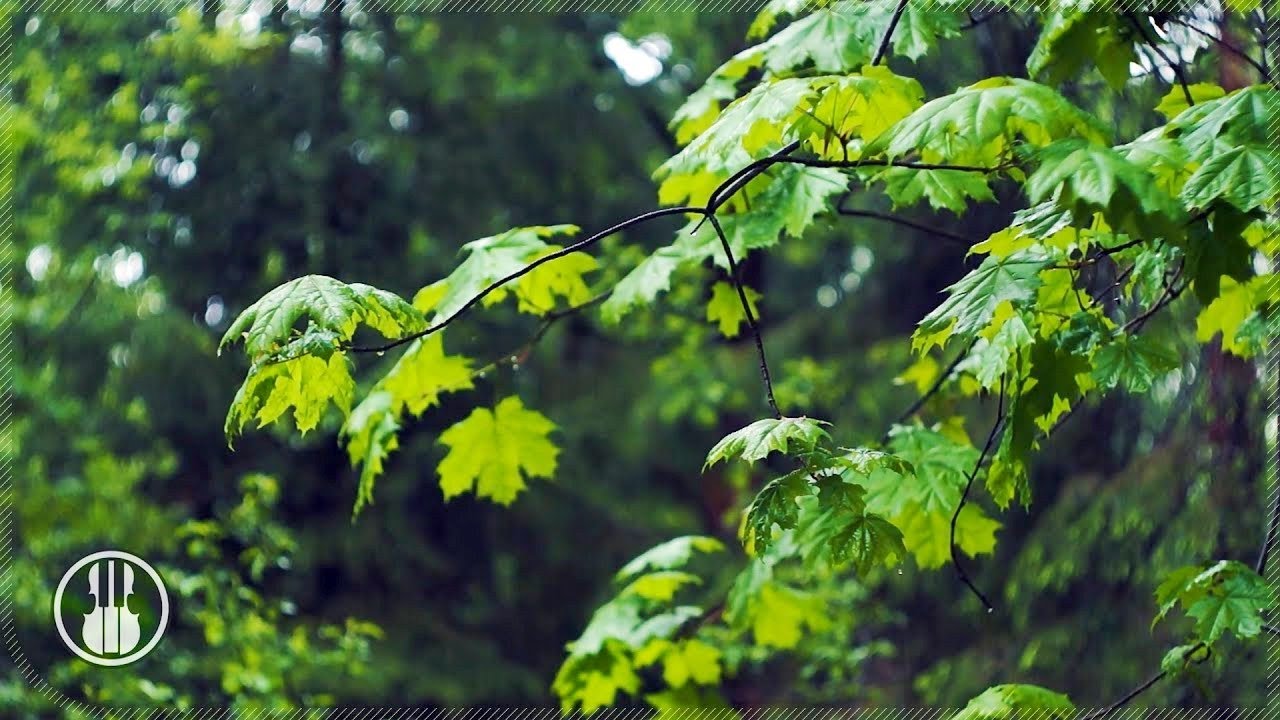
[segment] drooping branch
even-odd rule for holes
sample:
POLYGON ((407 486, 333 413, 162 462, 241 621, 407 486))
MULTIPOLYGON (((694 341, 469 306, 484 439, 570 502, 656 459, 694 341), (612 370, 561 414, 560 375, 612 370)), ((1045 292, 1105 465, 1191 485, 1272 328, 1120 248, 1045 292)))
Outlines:
POLYGON ((1141 36, 1145 44, 1162 60, 1169 66, 1181 88, 1188 105, 1194 105, 1195 101, 1190 89, 1183 65, 1180 60, 1175 62, 1159 45, 1155 38, 1151 36, 1138 18, 1132 13, 1125 13, 1124 17, 1141 36))
POLYGON ((963 492, 950 520, 949 541, 949 548, 953 566, 960 580, 983 604, 989 614, 994 608, 986 596, 971 580, 961 561, 956 538, 958 519, 966 503, 973 484, 984 464, 1004 426, 1004 419, 1006 376, 1001 376, 996 417, 979 456, 967 478, 963 492))
POLYGON ((719 239, 728 262, 730 278, 736 290, 757 350, 761 376, 765 388, 767 400, 776 418, 782 418, 774 393, 768 364, 761 334, 738 273, 738 267, 728 240, 714 212, 708 212, 705 217, 711 224, 719 239))
POLYGON ((843 207, 843 202, 835 208, 838 215, 874 219, 895 224, 939 237, 953 243, 968 247, 974 244, 972 240, 961 235, 945 230, 928 226, 902 217, 885 213, 843 207))
POLYGON ((616 233, 652 220, 673 215, 700 214, 705 212, 704 208, 684 206, 650 211, 621 222, 580 241, 537 259, 517 270, 491 283, 467 301, 450 315, 420 331, 407 335, 377 346, 349 347, 345 349, 351 352, 364 353, 375 353, 384 352, 438 332, 451 324, 493 292, 544 264, 585 249, 616 233))

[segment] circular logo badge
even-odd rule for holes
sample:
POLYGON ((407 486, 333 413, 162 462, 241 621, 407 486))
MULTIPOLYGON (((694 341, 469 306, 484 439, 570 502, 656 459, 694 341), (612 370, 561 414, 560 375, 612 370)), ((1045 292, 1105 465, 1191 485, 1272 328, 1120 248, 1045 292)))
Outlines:
POLYGON ((85 661, 102 666, 123 666, 142 658, 158 644, 166 628, 169 614, 169 598, 159 574, 141 558, 122 551, 108 550, 93 553, 77 561, 61 578, 53 599, 53 614, 59 634, 69 649, 85 661))

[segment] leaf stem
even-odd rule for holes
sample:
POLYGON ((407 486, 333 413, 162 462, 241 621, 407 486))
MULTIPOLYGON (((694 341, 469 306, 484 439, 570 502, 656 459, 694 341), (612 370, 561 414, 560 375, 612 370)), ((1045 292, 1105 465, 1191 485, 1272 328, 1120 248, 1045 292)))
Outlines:
POLYGON ((880 64, 887 54, 890 47, 893 35, 900 20, 908 4, 909 0, 900 0, 896 6, 880 42, 876 53, 871 63, 872 67, 880 64))

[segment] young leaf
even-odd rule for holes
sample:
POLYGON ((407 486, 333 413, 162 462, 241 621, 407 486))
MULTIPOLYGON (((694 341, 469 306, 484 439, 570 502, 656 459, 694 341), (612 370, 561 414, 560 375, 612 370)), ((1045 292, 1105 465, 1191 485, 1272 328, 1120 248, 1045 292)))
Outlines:
POLYGON ((1197 568, 1182 568, 1168 576, 1157 589, 1156 596, 1160 607, 1156 622, 1163 618, 1176 603, 1186 614, 1195 620, 1196 639, 1210 646, 1228 632, 1242 639, 1254 638, 1261 632, 1263 621, 1262 612, 1274 608, 1276 600, 1274 588, 1251 568, 1241 562, 1223 560, 1201 571, 1197 568))
POLYGON ((722 460, 726 461, 734 457, 740 457, 750 463, 762 459, 771 452, 796 453, 812 450, 819 441, 830 435, 820 426, 829 423, 805 417, 792 418, 762 419, 724 437, 713 447, 707 457, 704 469, 722 460))
POLYGON ((386 458, 398 448, 398 437, 399 425, 392 395, 386 392, 376 391, 366 396, 352 411, 340 433, 347 441, 346 447, 352 466, 362 465, 353 513, 359 513, 364 506, 372 501, 373 488, 377 477, 383 472, 386 458))
POLYGON ((467 357, 445 355, 442 332, 414 341, 375 387, 375 391, 384 391, 389 395, 392 411, 398 414, 403 408, 416 416, 437 403, 441 394, 472 388, 472 361, 467 357))
MULTIPOLYGON (((502 278, 513 274, 538 257, 553 251, 559 247, 546 243, 545 238, 563 235, 572 236, 580 230, 574 225, 520 227, 467 243, 460 248, 467 256, 451 274, 431 287, 444 287, 434 292, 438 296, 431 308, 437 318, 450 317, 488 286, 502 278)), ((594 267, 586 268, 587 263, 574 254, 547 263, 551 265, 568 261, 568 271, 557 271, 545 265, 529 274, 536 275, 539 269, 547 270, 530 281, 528 275, 521 278, 515 290, 531 295, 548 306, 533 307, 527 300, 519 305, 522 311, 541 314, 555 306, 552 294, 586 296, 585 286, 580 292, 581 274, 594 267)), ((501 302, 506 296, 509 288, 503 287, 492 292, 482 301, 488 306, 501 302)))
MULTIPOLYGON (((706 318, 709 322, 717 323, 721 334, 728 338, 736 337, 739 333, 741 325, 747 320, 737 290, 729 283, 721 281, 713 286, 712 295, 707 307, 706 318)), ((753 315, 759 317, 756 302, 762 296, 752 288, 744 287, 743 291, 746 296, 753 315)))
POLYGON ((1076 709, 1067 696, 1034 685, 1018 684, 1006 684, 989 688, 969 702, 952 720, 1069 720, 1075 716, 1076 709))
POLYGON ((292 407, 297 428, 303 435, 318 425, 324 411, 331 402, 345 415, 350 411, 355 389, 347 357, 341 352, 332 352, 327 358, 315 355, 303 355, 287 361, 254 363, 232 402, 225 423, 224 430, 229 440, 239 433, 250 420, 257 419, 259 428, 276 421, 292 407))
POLYGON ((658 602, 668 602, 672 600, 677 592, 686 585, 701 583, 701 579, 697 576, 687 572, 664 570, 641 575, 629 584, 619 593, 619 597, 634 596, 658 602))
POLYGON ((1094 142, 1104 142, 1107 134, 1098 120, 1076 107, 1051 88, 1028 80, 995 76, 925 104, 874 140, 866 149, 867 156, 882 153, 895 157, 916 153, 927 159, 969 164, 992 164, 1000 162, 1013 143, 1020 139, 1034 146, 1043 146, 1056 139, 1078 137, 1094 142))
POLYGON ((550 478, 554 475, 559 449, 547 438, 556 426, 542 414, 525 408, 517 395, 501 400, 493 410, 478 407, 465 419, 446 430, 438 440, 450 449, 437 467, 445 500, 473 489, 479 497, 487 497, 500 504, 510 504, 525 486, 524 477, 550 478))
POLYGON ((616 574, 615 580, 622 581, 648 570, 670 570, 684 566, 692 557, 695 552, 710 553, 724 551, 724 545, 716 538, 705 536, 681 536, 657 545, 629 562, 616 574))

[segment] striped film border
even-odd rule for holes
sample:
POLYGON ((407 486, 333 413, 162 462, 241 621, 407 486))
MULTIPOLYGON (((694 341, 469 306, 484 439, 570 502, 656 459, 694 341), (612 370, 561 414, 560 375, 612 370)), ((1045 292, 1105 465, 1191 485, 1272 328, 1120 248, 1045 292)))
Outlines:
MULTIPOLYGON (((13 283, 18 251, 13 240, 15 161, 11 130, 14 100, 10 80, 14 59, 14 38, 9 32, 0 36, 0 179, 0 635, 20 676, 68 717, 156 720, 178 717, 195 720, 551 720, 646 720, 655 714, 651 708, 635 706, 604 708, 588 716, 576 711, 566 714, 553 707, 500 707, 432 708, 394 707, 264 709, 200 708, 190 709, 93 706, 71 698, 49 684, 34 667, 18 643, 12 598, 12 558, 15 551, 14 501, 14 462, 17 451, 12 427, 15 345, 11 324, 15 307, 13 283)), ((367 10, 411 12, 756 12, 764 6, 763 0, 380 0, 303 0, 308 11, 324 12, 358 5, 367 10)), ((922 708, 763 707, 728 709, 687 708, 664 711, 664 720, 945 720, 960 709, 922 708)), ((1125 706, 1107 716, 1119 720, 1264 720, 1280 717, 1280 704, 1274 699, 1280 680, 1280 636, 1267 634, 1267 706, 1256 708, 1207 707, 1189 709, 1125 706)), ((1265 439, 1267 456, 1262 484, 1268 526, 1258 529, 1269 538, 1280 522, 1280 491, 1280 338, 1270 338, 1261 371, 1267 396, 1265 439)), ((15 12, 157 12, 189 7, 194 0, 19 0, 5 5, 0 18, 8 19, 15 12)), ((951 10, 1048 10, 1065 6, 1090 6, 1091 2, 1033 2, 1018 0, 1000 5, 979 1, 919 0, 919 4, 945 6, 951 10)), ((1109 11, 1168 11, 1187 8, 1196 2, 1143 2, 1136 0, 1099 0, 1093 9, 1109 11)), ((1267 564, 1265 576, 1271 583, 1280 583, 1280 557, 1267 564)), ((1265 291, 1271 299, 1280 298, 1280 276, 1276 274, 1265 291)), ((1104 709, 1080 709, 1081 717, 1104 709)), ((1043 720, 1033 715, 1023 715, 1024 720, 1043 720)), ((1273 136, 1280 136, 1279 126, 1271 128, 1273 136)))

